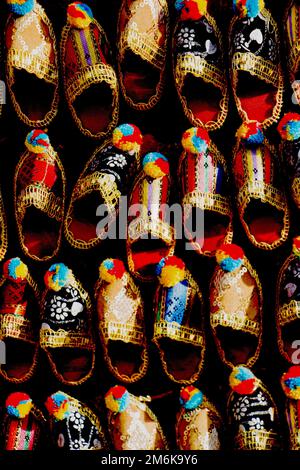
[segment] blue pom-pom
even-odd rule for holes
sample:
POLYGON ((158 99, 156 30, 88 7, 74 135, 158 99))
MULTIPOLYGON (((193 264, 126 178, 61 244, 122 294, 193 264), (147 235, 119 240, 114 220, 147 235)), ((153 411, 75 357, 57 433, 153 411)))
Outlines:
POLYGON ((13 0, 7 0, 7 4, 10 12, 15 14, 19 16, 23 16, 31 12, 34 7, 34 0, 17 0, 19 1, 13 0))

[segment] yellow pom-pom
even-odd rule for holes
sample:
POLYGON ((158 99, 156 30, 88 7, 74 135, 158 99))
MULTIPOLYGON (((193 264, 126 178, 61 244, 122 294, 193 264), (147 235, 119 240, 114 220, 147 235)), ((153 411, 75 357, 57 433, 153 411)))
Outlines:
POLYGON ((169 256, 161 260, 157 266, 156 270, 156 274, 157 274, 160 282, 162 286, 169 288, 174 286, 185 279, 186 275, 185 265, 183 261, 175 256, 169 256))

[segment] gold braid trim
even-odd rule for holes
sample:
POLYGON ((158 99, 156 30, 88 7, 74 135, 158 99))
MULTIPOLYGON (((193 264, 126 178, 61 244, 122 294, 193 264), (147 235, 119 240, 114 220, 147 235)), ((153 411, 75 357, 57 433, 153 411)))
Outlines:
POLYGON ((229 327, 233 328, 235 330, 240 330, 244 332, 247 332, 256 336, 259 336, 261 331, 261 326, 259 322, 255 322, 244 316, 242 317, 237 314, 229 314, 221 311, 211 315, 211 325, 214 329, 218 326, 229 327))
POLYGON ((237 199, 237 202, 243 214, 251 198, 258 199, 265 203, 268 203, 273 206, 278 210, 285 211, 287 203, 285 196, 283 192, 278 190, 271 185, 265 183, 260 181, 250 181, 245 183, 243 187, 239 191, 237 199))
POLYGON ((103 321, 105 322, 100 322, 99 326, 102 331, 102 335, 106 341, 111 340, 120 340, 126 343, 132 343, 138 345, 138 346, 145 345, 145 335, 142 327, 137 326, 137 325, 113 321, 103 321))
POLYGON ((130 49, 133 52, 138 55, 144 60, 148 62, 153 66, 159 70, 163 70, 165 63, 166 46, 159 48, 158 44, 150 40, 147 34, 142 34, 138 31, 138 27, 135 23, 131 23, 129 28, 127 24, 127 26, 124 33, 121 37, 120 45, 119 47, 122 52, 121 57, 124 56, 126 49, 130 49))
POLYGON ((288 66, 290 73, 296 73, 298 68, 300 51, 300 39, 298 39, 298 40, 294 42, 292 46, 290 48, 288 62, 288 66))
POLYGON ((279 84, 278 66, 269 61, 264 59, 261 57, 249 52, 245 53, 236 52, 233 56, 232 61, 232 67, 233 73, 236 71, 243 71, 248 72, 269 84, 270 84, 277 88, 279 84))
POLYGON ((291 433, 289 437, 290 445, 289 450, 300 450, 300 430, 296 430, 298 431, 291 433))
POLYGON ((205 81, 214 85, 219 88, 223 91, 226 86, 226 78, 224 73, 218 68, 208 62, 204 59, 199 56, 196 56, 192 53, 186 53, 178 56, 176 65, 175 74, 175 79, 180 91, 181 91, 187 74, 190 73, 197 77, 201 78, 205 81))
POLYGON ((195 207, 199 208, 203 210, 213 210, 223 215, 228 216, 232 219, 232 215, 230 204, 227 198, 218 194, 200 192, 198 191, 193 191, 193 192, 186 194, 183 199, 182 204, 185 205, 191 205, 195 207))
POLYGON ((26 319, 22 316, 13 314, 0 314, 0 336, 2 339, 8 337, 25 341, 31 343, 35 344, 37 342, 34 338, 34 333, 30 321, 26 319))
POLYGON ((281 327, 286 325, 300 318, 300 303, 294 300, 293 300, 289 302, 289 303, 282 306, 278 309, 278 320, 279 324, 281 327))
POLYGON ((271 450, 275 447, 279 447, 278 436, 275 432, 263 430, 254 430, 250 431, 244 432, 239 432, 235 438, 235 447, 239 450, 271 450))
POLYGON ((294 178, 293 180, 291 189, 292 193, 293 199, 298 208, 300 207, 300 178, 298 177, 294 178))
POLYGON ((66 84, 66 95, 68 100, 73 103, 77 97, 81 95, 84 91, 94 84, 103 82, 107 83, 110 87, 112 91, 113 97, 113 107, 115 107, 117 103, 118 99, 118 85, 116 73, 112 67, 105 64, 100 63, 95 65, 85 68, 76 73, 66 84))
POLYGON ((171 339, 189 344, 192 344, 196 346, 204 346, 203 334, 199 332, 199 330, 182 326, 174 322, 171 323, 166 321, 155 322, 154 331, 154 339, 158 339, 166 337, 171 339))
POLYGON ((74 189, 73 198, 73 202, 81 198, 94 191, 99 191, 102 197, 106 204, 109 211, 113 211, 117 205, 119 201, 121 194, 117 187, 116 181, 114 176, 109 174, 98 172, 97 171, 79 180, 74 189))
POLYGON ((82 333, 76 333, 71 331, 67 331, 62 329, 55 331, 51 329, 41 329, 40 334, 40 345, 43 349, 50 348, 60 348, 65 347, 85 349, 93 351, 95 350, 95 346, 91 338, 87 336, 82 333))
MULTIPOLYGON (((7 56, 7 60, 10 67, 16 68, 20 70, 24 69, 29 73, 35 74, 39 79, 43 79, 50 84, 57 85, 58 79, 58 72, 56 66, 55 66, 44 60, 40 57, 34 56, 26 51, 22 51, 14 49, 9 49, 7 56)), ((14 83, 14 76, 12 75, 10 80, 10 84, 13 85, 14 83)))
POLYGON ((172 246, 175 242, 175 232, 174 228, 169 225, 161 220, 153 220, 150 218, 139 217, 128 224, 128 242, 131 244, 146 234, 150 234, 159 238, 163 240, 167 244, 172 246))
POLYGON ((26 213, 26 209, 32 205, 44 212, 50 217, 55 219, 58 222, 62 222, 64 213, 62 199, 56 196, 42 183, 36 183, 28 186, 23 190, 22 190, 17 199, 16 212, 19 223, 21 223, 26 213))

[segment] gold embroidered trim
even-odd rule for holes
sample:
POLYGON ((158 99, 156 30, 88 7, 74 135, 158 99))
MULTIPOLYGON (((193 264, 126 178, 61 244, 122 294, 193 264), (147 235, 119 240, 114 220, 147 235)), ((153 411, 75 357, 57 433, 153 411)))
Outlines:
POLYGON ((278 317, 279 325, 282 327, 289 323, 296 320, 300 318, 300 303, 292 299, 289 303, 284 305, 279 308, 278 313, 278 317))
POLYGON ((57 197, 48 189, 44 183, 37 183, 27 186, 25 190, 22 190, 17 199, 16 209, 17 209, 16 213, 17 217, 19 223, 22 223, 26 212, 26 209, 31 206, 34 206, 38 209, 45 212, 49 217, 54 218, 58 222, 62 222, 64 213, 63 208, 63 203, 61 198, 57 197))
POLYGON ((139 346, 144 345, 145 341, 145 334, 142 327, 132 324, 125 324, 121 322, 105 321, 99 323, 99 327, 101 328, 105 340, 120 340, 126 343, 131 343, 135 344, 139 346))
POLYGON ((5 212, 4 208, 2 194, 0 189, 0 260, 1 262, 4 258, 8 247, 8 240, 7 225, 5 212))
POLYGON ((114 176, 109 174, 99 172, 95 172, 83 178, 80 178, 74 189, 73 198, 71 198, 75 201, 81 198, 94 191, 99 191, 109 211, 113 211, 118 203, 120 198, 121 194, 117 187, 116 181, 114 176))
POLYGON ((260 324, 245 317, 245 316, 241 317, 237 314, 229 314, 225 312, 219 312, 211 315, 211 324, 215 329, 218 325, 226 327, 230 327, 236 330, 239 330, 253 334, 256 336, 259 336, 261 328, 260 324))
POLYGON ((185 195, 182 202, 183 205, 191 205, 199 208, 203 210, 213 210, 223 215, 231 217, 232 212, 231 211, 231 207, 228 198, 225 197, 218 194, 206 193, 195 190, 192 192, 185 195))
POLYGON ((300 52, 300 39, 299 39, 293 43, 290 47, 288 62, 289 72, 295 74, 297 71, 299 62, 300 56, 299 58, 300 52))
POLYGON ((263 430, 252 430, 245 432, 239 432, 235 438, 235 447, 240 450, 271 450, 279 446, 278 440, 278 436, 275 432, 263 430))
POLYGON ((154 330, 154 339, 157 339, 165 337, 178 341, 197 346, 203 346, 204 344, 203 334, 198 330, 194 328, 189 328, 178 324, 174 322, 161 321, 155 323, 154 330))
POLYGON ((233 56, 232 60, 232 64, 233 74, 236 71, 244 71, 256 76, 260 79, 272 85, 277 88, 279 79, 278 72, 278 65, 273 64, 269 61, 264 59, 261 57, 249 52, 245 53, 236 52, 233 56))
POLYGON ((172 246, 175 242, 175 232, 174 228, 169 225, 161 220, 154 220, 150 218, 139 217, 128 224, 128 241, 131 245, 133 243, 144 235, 148 233, 163 240, 167 244, 172 246))
POLYGON ((300 430, 297 431, 292 433, 291 432, 289 437, 290 445, 290 450, 300 450, 300 430))
MULTIPOLYGON (((42 6, 35 2, 34 9, 35 14, 39 16, 49 29, 50 36, 53 43, 53 47, 55 58, 55 68, 49 62, 48 67, 48 72, 42 77, 39 76, 46 65, 45 63, 38 58, 33 59, 30 55, 31 67, 26 61, 26 53, 22 54, 22 51, 8 52, 8 59, 6 62, 6 72, 7 84, 11 100, 18 117, 28 126, 38 128, 43 128, 49 125, 55 117, 58 111, 59 95, 59 82, 57 52, 56 39, 52 25, 42 6), (44 119, 38 120, 31 120, 24 114, 17 100, 13 90, 14 78, 14 63, 10 63, 10 59, 16 61, 16 67, 19 68, 22 64, 26 65, 25 70, 35 74, 40 78, 55 85, 53 97, 50 110, 45 115, 44 119), (53 79, 56 74, 56 80, 53 79)), ((7 26, 9 21, 11 19, 8 19, 7 26)))
POLYGON ((298 208, 300 207, 300 178, 298 177, 297 177, 293 179, 293 180, 291 188, 293 199, 298 208))
POLYGON ((85 335, 81 333, 77 333, 66 331, 62 329, 55 331, 51 329, 44 329, 42 328, 40 332, 40 346, 43 348, 57 348, 66 347, 86 349, 93 351, 95 348, 93 343, 90 337, 85 335))
POLYGON ((34 333, 30 321, 26 319, 22 316, 13 314, 0 314, 0 335, 1 339, 8 337, 23 340, 27 342, 35 344, 37 342, 34 338, 34 333))
POLYGON ((195 56, 192 52, 178 55, 175 72, 175 79, 180 92, 181 92, 187 74, 190 73, 199 78, 201 78, 205 81, 212 84, 217 87, 223 90, 226 85, 226 78, 224 73, 220 69, 213 65, 207 62, 206 60, 199 56, 195 56))
POLYGON ((76 98, 80 95, 88 88, 92 85, 98 83, 104 82, 108 84, 112 90, 114 96, 114 100, 112 106, 113 109, 117 104, 118 95, 114 94, 115 91, 118 87, 117 77, 115 72, 111 66, 102 63, 89 67, 87 67, 80 71, 75 74, 66 84, 66 95, 68 100, 73 104, 76 98))
MULTIPOLYGON (((21 70, 23 69, 30 73, 35 74, 38 78, 43 79, 47 82, 51 84, 57 85, 58 79, 58 72, 56 67, 48 62, 44 60, 40 57, 33 56, 27 52, 13 49, 9 49, 7 56, 7 61, 9 62, 10 66, 21 70)), ((14 83, 14 77, 12 76, 10 83, 12 86, 14 83)))

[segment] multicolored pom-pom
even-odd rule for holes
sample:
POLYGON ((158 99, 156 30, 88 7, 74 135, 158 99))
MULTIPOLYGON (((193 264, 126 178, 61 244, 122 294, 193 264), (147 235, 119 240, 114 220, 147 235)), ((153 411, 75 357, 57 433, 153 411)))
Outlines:
POLYGON ((203 393, 197 388, 192 385, 185 387, 181 389, 180 394, 180 404, 187 410, 193 410, 195 409, 202 404, 203 400, 203 393))
POLYGON ((61 263, 57 263, 52 265, 46 273, 44 277, 45 284, 47 288, 57 292, 61 290, 64 287, 68 285, 72 282, 73 278, 73 273, 65 264, 61 263))
POLYGON ((84 29, 88 27, 93 20, 93 13, 91 9, 87 4, 80 2, 73 2, 68 6, 67 11, 67 20, 70 25, 75 28, 80 29, 84 29))
POLYGON ((151 152, 146 154, 144 158, 142 163, 145 174, 153 179, 160 178, 169 174, 169 162, 165 156, 157 152, 151 152))
POLYGON ((297 255, 295 256, 300 257, 300 236, 298 236, 293 239, 293 245, 292 250, 294 255, 297 255))
POLYGON ((16 257, 8 260, 4 263, 3 268, 3 276, 7 279, 16 283, 21 283, 25 281, 27 277, 28 273, 28 269, 26 264, 22 262, 20 258, 16 257))
POLYGON ((233 6, 235 13, 239 15, 241 17, 254 18, 258 16, 259 14, 264 8, 265 7, 264 0, 233 0, 233 6))
POLYGON ((244 122, 237 131, 236 133, 236 137, 242 140, 245 144, 256 145, 261 145, 264 141, 264 136, 262 131, 261 124, 257 121, 247 121, 249 122, 244 122))
POLYGON ((257 388, 259 384, 258 380, 255 376, 251 371, 251 370, 246 367, 242 366, 236 366, 232 371, 229 378, 229 383, 232 390, 237 393, 241 395, 252 395, 257 388))
POLYGON ((285 140, 291 141, 298 140, 300 137, 300 114, 294 113, 286 113, 280 121, 278 125, 277 129, 282 139, 285 140))
POLYGON ((184 132, 182 139, 182 145, 185 151, 189 153, 196 154, 205 154, 210 144, 210 138, 208 133, 205 129, 201 128, 193 127, 184 132))
POLYGON ((26 417, 30 413, 32 406, 32 401, 28 394, 20 392, 16 392, 9 395, 6 401, 6 409, 8 414, 13 417, 21 419, 26 417))
POLYGON ((238 245, 232 244, 223 244, 219 246, 216 252, 216 260, 219 265, 224 271, 228 272, 232 272, 242 266, 244 258, 244 253, 242 249, 238 245))
POLYGON ((284 392, 288 398, 296 400, 300 400, 300 366, 293 366, 285 373, 284 373, 281 379, 281 384, 284 392))
POLYGON ((20 16, 23 16, 31 12, 34 6, 34 0, 6 0, 10 12, 20 16))
POLYGON ((105 281, 109 283, 111 283, 122 278, 126 271, 124 264, 121 260, 108 258, 103 261, 100 266, 99 270, 100 278, 105 281))
POLYGON ((206 15, 207 11, 207 0, 175 0, 175 6, 176 10, 181 12, 180 20, 185 21, 190 20, 195 21, 199 20, 206 15))
POLYGON ((130 400, 130 395, 126 388, 122 386, 117 385, 109 389, 105 396, 105 403, 107 408, 111 411, 116 413, 120 413, 124 412, 127 408, 129 404, 130 400))
POLYGON ((186 270, 185 263, 179 258, 175 256, 169 256, 162 259, 159 263, 156 268, 156 273, 160 282, 162 286, 169 288, 174 286, 185 279, 186 275, 186 270))
POLYGON ((132 124, 122 124, 116 128, 113 132, 112 137, 112 142, 115 147, 123 151, 131 153, 138 153, 142 144, 143 138, 141 133, 138 127, 132 124))
POLYGON ((56 420, 60 421, 65 419, 69 416, 70 412, 70 403, 68 395, 62 392, 56 392, 47 398, 45 405, 50 415, 55 417, 56 420))
POLYGON ((45 132, 41 130, 35 129, 28 133, 25 142, 25 144, 28 150, 33 153, 38 154, 42 154, 46 153, 50 145, 50 141, 49 137, 45 132))

